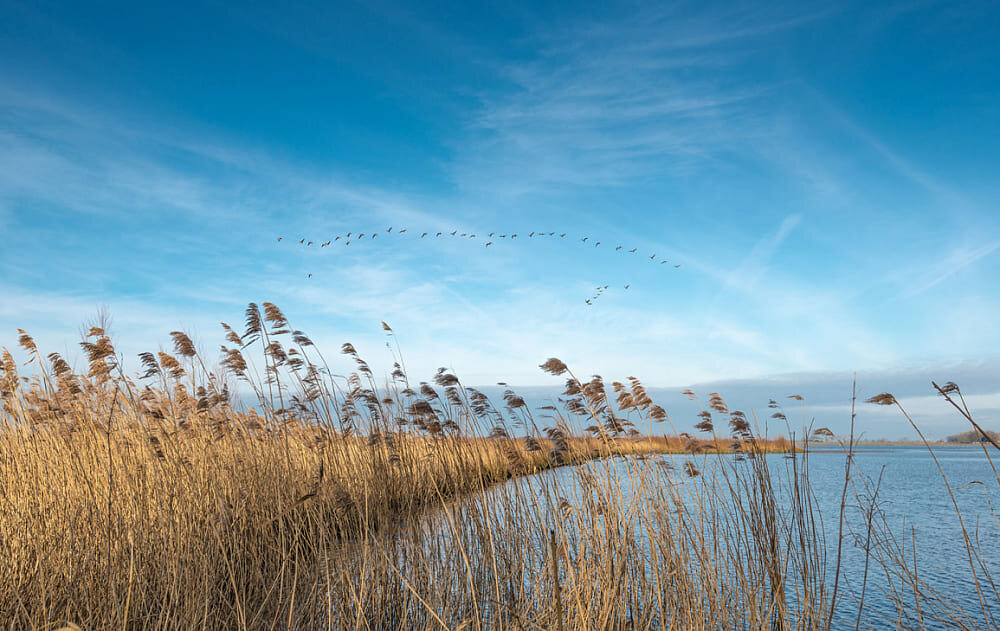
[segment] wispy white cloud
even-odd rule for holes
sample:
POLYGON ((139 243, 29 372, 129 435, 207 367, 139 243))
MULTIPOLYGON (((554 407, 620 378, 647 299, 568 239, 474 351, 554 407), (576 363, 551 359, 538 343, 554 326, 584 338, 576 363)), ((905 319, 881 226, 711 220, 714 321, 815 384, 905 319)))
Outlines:
POLYGON ((914 297, 949 279, 962 270, 988 256, 1000 248, 1000 240, 978 246, 955 248, 942 259, 936 260, 931 262, 932 267, 916 278, 911 283, 901 294, 906 297, 914 297))
POLYGON ((953 220, 957 214, 966 214, 973 210, 978 211, 982 210, 982 204, 959 191, 957 187, 933 174, 927 169, 901 153, 856 120, 830 98, 809 85, 801 84, 804 90, 818 106, 822 108, 829 118, 837 123, 839 127, 861 142, 882 159, 895 173, 937 197, 941 207, 948 220, 953 220))
POLYGON ((130 216, 140 213, 177 213, 217 225, 251 222, 278 223, 270 218, 290 219, 289 215, 306 225, 371 219, 420 222, 428 227, 445 226, 440 215, 423 212, 407 196, 368 184, 350 184, 347 175, 319 171, 310 165, 275 159, 265 151, 211 134, 131 123, 117 114, 91 110, 86 105, 24 91, 0 83, 0 119, 8 123, 0 138, 6 149, 0 156, 0 189, 8 199, 19 196, 56 204, 73 212, 130 216))
POLYGON ((777 85, 741 79, 739 68, 763 49, 762 38, 777 31, 796 28, 825 17, 826 13, 808 13, 767 8, 699 11, 639 11, 636 15, 598 25, 587 23, 563 30, 546 29, 537 58, 500 67, 514 88, 498 94, 484 94, 482 113, 472 124, 473 141, 459 163, 458 180, 469 188, 493 190, 500 183, 506 193, 536 192, 550 186, 620 185, 638 178, 676 175, 721 154, 743 151, 754 138, 765 135, 770 116, 761 105, 777 85))
POLYGON ((778 249, 802 220, 802 214, 793 214, 784 218, 776 230, 761 237, 736 269, 729 273, 724 282, 723 290, 738 286, 747 291, 753 291, 766 273, 772 258, 778 249))

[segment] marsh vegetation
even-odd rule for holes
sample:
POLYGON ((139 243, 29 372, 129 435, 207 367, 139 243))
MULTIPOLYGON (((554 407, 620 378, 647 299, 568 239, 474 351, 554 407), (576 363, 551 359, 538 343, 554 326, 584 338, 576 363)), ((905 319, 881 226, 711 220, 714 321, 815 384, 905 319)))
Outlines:
MULTIPOLYGON (((140 354, 142 373, 129 374, 102 322, 90 327, 82 344, 87 366, 77 371, 59 354, 45 352, 22 330, 19 342, 27 368, 4 349, 0 371, 0 618, 6 628, 159 629, 648 629, 994 628, 999 598, 990 560, 1000 529, 995 511, 977 524, 963 522, 963 508, 942 469, 940 490, 952 501, 971 598, 959 598, 920 572, 913 546, 920 533, 893 528, 880 504, 880 477, 868 477, 855 466, 853 441, 839 446, 845 456, 841 478, 831 487, 838 515, 819 514, 811 473, 808 439, 830 435, 820 427, 793 432, 785 410, 773 400, 767 414, 789 427, 789 439, 762 436, 755 415, 729 409, 722 395, 707 395, 695 436, 679 433, 637 378, 607 384, 598 376, 582 380, 556 358, 540 368, 566 380, 563 396, 535 411, 511 388, 496 402, 443 368, 427 382, 411 383, 400 356, 382 380, 349 343, 340 348, 356 371, 340 378, 308 336, 292 327, 275 304, 248 307, 241 332, 225 324, 220 360, 199 352, 189 335, 175 330, 172 350, 140 354), (843 580, 845 547, 862 550, 863 573, 843 580), (880 575, 881 606, 873 611, 867 585, 880 575)), ((956 386, 949 383, 937 390, 979 431, 956 386)), ((994 474, 978 483, 994 491, 1000 483, 991 459, 991 444, 975 452, 994 474)), ((887 393, 872 403, 900 405, 887 393)))

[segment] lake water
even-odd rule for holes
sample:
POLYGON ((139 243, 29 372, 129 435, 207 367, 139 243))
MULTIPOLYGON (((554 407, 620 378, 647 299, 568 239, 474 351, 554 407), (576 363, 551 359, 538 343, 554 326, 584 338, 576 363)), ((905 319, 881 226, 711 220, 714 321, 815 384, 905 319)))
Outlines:
MULTIPOLYGON (((892 604, 891 592, 908 589, 899 577, 886 572, 876 558, 893 536, 910 563, 914 563, 923 582, 970 614, 969 626, 983 625, 983 602, 993 617, 1000 615, 1000 599, 985 580, 988 575, 1000 579, 1000 529, 994 509, 1000 490, 995 472, 980 446, 936 448, 934 453, 953 490, 967 533, 985 554, 975 565, 982 589, 977 590, 957 512, 935 461, 923 446, 860 446, 855 455, 855 471, 846 509, 836 628, 854 629, 862 585, 866 582, 862 628, 896 628, 901 614, 903 628, 962 628, 950 624, 930 621, 919 625, 914 611, 900 613, 892 604), (868 538, 866 507, 877 485, 876 521, 882 524, 874 538, 868 538), (874 555, 865 581, 866 544, 874 555)), ((533 540, 538 555, 545 556, 544 534, 564 499, 563 509, 581 502, 581 474, 585 467, 565 467, 510 481, 471 502, 489 506, 497 524, 510 524, 542 534, 533 540), (537 503, 535 510, 524 510, 525 501, 537 503)), ((622 482, 620 490, 623 503, 638 502, 666 487, 680 488, 679 497, 695 495, 722 470, 735 471, 748 464, 734 461, 734 456, 701 455, 697 456, 663 456, 656 459, 611 459, 600 464, 622 482), (691 478, 683 473, 685 461, 693 460, 702 474, 691 478), (636 471, 644 472, 645 487, 633 488, 636 471)), ((840 448, 812 447, 808 456, 808 471, 816 512, 825 538, 827 586, 833 583, 839 517, 844 480, 846 456, 840 448)), ((777 486, 779 502, 785 498, 792 460, 781 453, 767 456, 768 467, 777 486)), ((462 511, 461 501, 454 508, 462 511)))
MULTIPOLYGON (((1000 489, 995 472, 980 446, 937 448, 934 453, 941 469, 923 446, 875 447, 859 447, 856 457, 857 468, 871 478, 881 477, 878 499, 887 524, 896 536, 915 536, 916 565, 923 580, 967 611, 981 611, 980 603, 962 531, 963 523, 973 542, 977 541, 984 554, 985 567, 976 567, 981 579, 986 572, 1000 580, 1000 526, 993 508, 1000 497, 1000 489), (942 477, 943 470, 954 495, 954 504, 942 477), (956 502, 961 513, 961 522, 955 508, 956 502)), ((843 477, 845 458, 841 452, 815 450, 810 457, 810 471, 814 489, 829 533, 840 496, 835 483, 843 477)), ((847 540, 842 574, 853 584, 858 584, 863 571, 864 549, 847 540)), ((876 610, 887 611, 881 590, 886 584, 885 577, 875 577, 872 606, 876 610)), ((999 603, 995 593, 984 587, 985 602, 996 614, 999 603)), ((861 524, 861 511, 855 510, 848 514, 850 523, 857 529, 861 524)))

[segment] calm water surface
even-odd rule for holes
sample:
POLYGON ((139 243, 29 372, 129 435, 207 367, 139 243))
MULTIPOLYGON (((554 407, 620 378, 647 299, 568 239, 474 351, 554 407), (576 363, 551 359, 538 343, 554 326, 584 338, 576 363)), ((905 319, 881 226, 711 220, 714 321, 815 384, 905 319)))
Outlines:
MULTIPOLYGON (((912 560, 914 554, 921 579, 981 619, 981 608, 956 511, 935 461, 923 446, 862 446, 856 451, 854 485, 848 495, 841 575, 842 599, 838 607, 839 628, 853 628, 865 565, 864 537, 866 518, 858 503, 867 504, 877 482, 879 514, 912 560)), ((967 530, 985 552, 983 566, 976 568, 981 579, 989 574, 1000 580, 1000 527, 992 507, 1000 495, 996 475, 980 446, 936 448, 935 455, 950 483, 967 530)), ((841 448, 812 447, 808 456, 809 477, 826 539, 828 583, 833 584, 838 522, 844 478, 846 457, 841 448)), ((886 591, 900 588, 898 578, 887 577, 878 562, 871 562, 865 593, 865 628, 893 628, 897 614, 886 591)), ((521 493, 527 489, 544 506, 547 487, 564 497, 579 489, 576 468, 568 467, 509 482, 492 493, 511 493, 511 485, 520 485, 521 493)), ((720 466, 746 466, 727 456, 695 456, 703 475, 693 479, 681 474, 685 456, 660 457, 673 463, 675 468, 655 467, 655 481, 665 484, 683 483, 692 492, 720 466)), ((792 460, 782 454, 768 455, 768 464, 774 480, 788 479, 783 474, 790 469, 792 460)), ((606 463, 621 473, 620 480, 628 480, 628 468, 651 465, 651 461, 616 459, 606 463)), ((996 617, 1000 610, 997 595, 986 585, 983 598, 996 617)), ((627 500, 634 490, 621 489, 627 500)), ((953 627, 927 624, 928 629, 953 627)))

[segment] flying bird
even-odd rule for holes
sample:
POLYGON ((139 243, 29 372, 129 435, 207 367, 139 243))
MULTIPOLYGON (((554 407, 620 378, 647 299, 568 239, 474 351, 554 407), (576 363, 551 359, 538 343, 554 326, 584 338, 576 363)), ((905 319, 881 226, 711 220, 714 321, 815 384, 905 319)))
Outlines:
POLYGON ((364 237, 364 233, 360 233, 357 238, 359 239, 364 237))
POLYGON ((421 238, 422 238, 426 237, 428 233, 427 232, 423 232, 425 233, 422 233, 421 238))
POLYGON ((629 289, 630 285, 631 284, 626 284, 624 287, 625 290, 629 289))
POLYGON ((437 232, 435 236, 438 237, 440 237, 442 234, 442 232, 437 232))
POLYGON ((309 278, 313 277, 312 276, 312 273, 310 273, 306 276, 309 278))
POLYGON ((560 236, 560 238, 564 238, 566 235, 566 233, 562 233, 558 236, 560 236))
POLYGON ((326 247, 330 245, 331 241, 324 242, 326 243, 321 244, 321 247, 326 247))
POLYGON ((586 299, 585 301, 588 305, 592 305, 592 303, 590 299, 586 299))
POLYGON ((533 237, 533 236, 535 233, 533 230, 529 235, 528 234, 529 238, 533 237))
POLYGON ((678 268, 682 266, 679 264, 674 265, 675 268, 678 268))
POLYGON ((302 239, 298 242, 301 244, 303 244, 305 241, 305 239, 302 239))
POLYGON ((631 253, 635 253, 637 250, 637 248, 634 248, 628 251, 631 253))
POLYGON ((492 241, 485 243, 485 247, 490 247, 488 246, 492 245, 492 241))
POLYGON ((580 240, 585 243, 589 237, 585 237, 580 240))
POLYGON ((277 240, 278 242, 282 241, 282 237, 278 237, 277 240))
POLYGON ((457 230, 450 233, 451 236, 455 236, 457 232, 457 230))
POLYGON ((308 246, 311 246, 313 243, 313 241, 309 241, 305 244, 308 246))
POLYGON ((616 247, 616 251, 620 251, 621 250, 623 246, 620 245, 616 247))
POLYGON ((390 227, 387 229, 387 233, 391 233, 392 227, 390 227))
POLYGON ((602 243, 599 241, 595 243, 595 247, 597 247, 602 243))
POLYGON ((650 260, 654 260, 656 256, 655 254, 654 254, 650 256, 650 260))
POLYGON ((399 233, 403 233, 407 231, 407 229, 406 228, 399 230, 399 233))
POLYGON ((336 241, 340 239, 341 238, 340 236, 336 236, 334 239, 334 241, 336 241))

